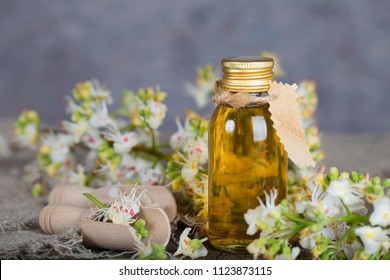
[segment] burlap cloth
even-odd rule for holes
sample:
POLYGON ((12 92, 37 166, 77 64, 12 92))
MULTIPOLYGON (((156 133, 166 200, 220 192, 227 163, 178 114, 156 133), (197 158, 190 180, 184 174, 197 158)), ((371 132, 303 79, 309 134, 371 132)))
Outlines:
MULTIPOLYGON (((78 233, 70 231, 59 235, 48 235, 42 232, 38 223, 39 212, 46 202, 47 197, 33 198, 30 193, 31 186, 27 185, 21 180, 22 166, 30 161, 33 155, 25 151, 13 151, 12 158, 0 158, 0 259, 85 259, 118 258, 130 258, 131 252, 112 251, 86 248, 83 244, 82 237, 78 233)), ((349 171, 355 169, 363 171, 368 171, 373 175, 390 178, 390 135, 339 135, 325 134, 323 138, 323 148, 327 157, 323 162, 326 166, 335 165, 344 170, 349 171)), ((220 252, 208 247, 209 253, 206 259, 251 259, 250 255, 233 255, 220 252)), ((0 132, 4 133, 9 135, 10 125, 0 122, 0 132)), ((167 250, 173 253, 178 246, 172 241, 168 246, 167 250)))

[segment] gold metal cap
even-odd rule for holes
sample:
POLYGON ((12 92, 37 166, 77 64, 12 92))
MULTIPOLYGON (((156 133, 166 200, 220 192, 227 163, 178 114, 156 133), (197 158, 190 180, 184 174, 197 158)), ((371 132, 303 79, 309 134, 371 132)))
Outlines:
POLYGON ((229 91, 236 92, 264 92, 269 90, 269 86, 273 79, 273 73, 272 71, 274 63, 273 59, 268 57, 252 56, 238 56, 234 57, 224 58, 222 61, 222 67, 223 75, 220 86, 229 91))

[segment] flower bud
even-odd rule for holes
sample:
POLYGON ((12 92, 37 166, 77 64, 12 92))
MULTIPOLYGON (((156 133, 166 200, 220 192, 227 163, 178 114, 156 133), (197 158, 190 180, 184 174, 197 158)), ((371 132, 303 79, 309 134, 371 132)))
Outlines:
POLYGON ((358 173, 356 171, 352 171, 351 173, 351 177, 353 182, 358 182, 359 180, 358 173))
POLYGON ((183 185, 182 182, 183 184, 183 180, 180 178, 176 179, 171 182, 172 189, 173 191, 177 191, 181 189, 183 185))
POLYGON ((340 181, 342 179, 349 179, 349 177, 350 177, 348 172, 342 172, 339 177, 340 181))
POLYGON ((380 185, 381 181, 379 177, 374 177, 372 180, 373 184, 376 185, 380 185))
POLYGON ((315 224, 311 226, 310 225, 310 230, 313 232, 317 232, 319 231, 324 227, 320 224, 315 224))
POLYGON ((382 194, 383 190, 382 186, 380 185, 374 185, 373 190, 374 193, 377 194, 382 194))
POLYGON ((266 255, 271 257, 272 258, 275 254, 279 252, 280 248, 281 247, 279 243, 274 243, 276 244, 271 245, 267 251, 266 255))
POLYGON ((288 201, 285 199, 283 199, 280 204, 282 207, 288 207, 288 201))
POLYGON ((335 167, 331 167, 329 171, 330 180, 337 180, 339 176, 339 172, 337 168, 335 167))
POLYGON ((312 251, 311 249, 311 253, 317 258, 321 256, 320 255, 328 249, 328 246, 326 245, 320 245, 316 246, 312 251))
POLYGON ((263 248, 267 242, 267 239, 265 238, 260 238, 255 241, 255 246, 259 248, 263 248))
POLYGON ((196 250, 201 247, 202 243, 203 242, 197 239, 194 239, 190 241, 190 245, 191 249, 196 250))
POLYGON ((291 254, 291 248, 288 246, 283 246, 282 253, 287 256, 290 256, 291 254))
POLYGON ((149 235, 148 230, 147 230, 144 228, 140 230, 139 233, 140 233, 142 237, 147 237, 149 235))
POLYGON ((143 219, 139 219, 135 222, 134 226, 136 229, 140 229, 145 227, 146 223, 147 222, 143 219))

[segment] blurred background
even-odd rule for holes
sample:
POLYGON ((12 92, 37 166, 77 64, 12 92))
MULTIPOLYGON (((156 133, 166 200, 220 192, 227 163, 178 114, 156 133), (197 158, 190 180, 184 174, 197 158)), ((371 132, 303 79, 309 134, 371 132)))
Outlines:
MULTIPOLYGON (((168 113, 164 127, 168 131, 175 131, 174 116, 183 114, 188 107, 196 109, 194 100, 186 94, 183 85, 187 81, 193 81, 196 76, 196 67, 211 63, 219 70, 221 57, 238 55, 258 55, 262 50, 277 53, 286 72, 285 82, 298 82, 302 79, 316 79, 319 98, 318 120, 321 131, 357 133, 373 133, 390 132, 390 1, 366 1, 362 0, 336 1, 307 0, 303 1, 264 1, 248 0, 236 1, 182 0, 146 1, 114 0, 55 1, 43 0, 28 1, 20 0, 0 0, 0 119, 15 119, 23 109, 37 110, 45 123, 56 124, 65 117, 63 97, 69 94, 75 83, 96 77, 111 90, 118 104, 122 90, 159 84, 169 95, 167 99, 168 113)), ((213 109, 211 105, 199 112, 208 116, 213 109)))

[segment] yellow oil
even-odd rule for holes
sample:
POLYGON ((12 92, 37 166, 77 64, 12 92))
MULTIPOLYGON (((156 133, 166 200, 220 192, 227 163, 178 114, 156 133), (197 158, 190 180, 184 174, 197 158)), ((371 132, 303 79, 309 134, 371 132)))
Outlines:
POLYGON ((265 104, 259 105, 255 104, 238 110, 225 105, 220 105, 216 108, 210 121, 209 134, 209 240, 214 247, 223 251, 232 252, 243 252, 248 244, 259 235, 250 236, 246 234, 248 226, 244 219, 244 215, 248 209, 254 208, 259 205, 258 197, 264 200, 264 193, 269 192, 274 188, 278 190, 277 203, 286 197, 287 191, 287 155, 273 126, 273 122, 270 118, 269 105, 265 104))

